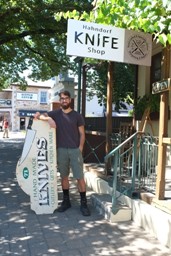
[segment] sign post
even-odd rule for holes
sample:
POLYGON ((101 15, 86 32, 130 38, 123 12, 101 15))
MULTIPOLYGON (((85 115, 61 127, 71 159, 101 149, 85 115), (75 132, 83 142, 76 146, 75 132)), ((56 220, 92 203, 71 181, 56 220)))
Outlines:
POLYGON ((159 130, 159 134, 158 155, 157 175, 156 190, 156 198, 159 200, 163 200, 165 196, 165 173, 166 157, 167 143, 164 143, 163 139, 167 137, 168 135, 168 93, 171 88, 171 84, 170 83, 171 79, 169 78, 156 82, 152 84, 152 92, 153 94, 160 93, 160 109, 159 130))

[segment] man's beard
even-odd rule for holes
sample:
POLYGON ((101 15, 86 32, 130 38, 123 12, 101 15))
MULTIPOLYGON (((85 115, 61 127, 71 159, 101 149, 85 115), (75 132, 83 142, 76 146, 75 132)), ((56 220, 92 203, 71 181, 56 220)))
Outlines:
POLYGON ((70 108, 70 104, 66 104, 61 106, 62 108, 62 109, 66 110, 70 108))

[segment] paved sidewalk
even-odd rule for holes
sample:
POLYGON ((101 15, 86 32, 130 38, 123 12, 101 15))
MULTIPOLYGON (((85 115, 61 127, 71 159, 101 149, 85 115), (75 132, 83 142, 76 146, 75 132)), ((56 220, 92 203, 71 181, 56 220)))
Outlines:
MULTIPOLYGON (((88 202, 92 213, 90 217, 83 217, 80 212, 79 207, 79 195, 78 195, 75 182, 71 179, 71 197, 72 207, 64 213, 58 213, 56 210, 53 214, 47 215, 36 215, 30 208, 29 196, 24 193, 18 185, 15 174, 15 170, 17 162, 21 154, 24 140, 18 133, 16 139, 14 133, 10 139, 0 140, 0 256, 4 256, 8 255, 15 256, 47 256, 51 255, 68 256, 89 256, 100 255, 133 256, 167 256, 171 255, 171 251, 163 246, 153 237, 143 230, 135 226, 133 222, 115 223, 110 223, 103 219, 103 217, 97 213, 91 204, 91 197, 92 191, 88 191, 88 202)), ((60 202, 62 196, 60 184, 58 184, 59 192, 59 196, 60 202)))
POLYGON ((9 131, 9 138, 3 138, 3 132, 0 132, 0 140, 3 140, 4 142, 12 139, 24 139, 26 135, 26 131, 16 132, 9 131))

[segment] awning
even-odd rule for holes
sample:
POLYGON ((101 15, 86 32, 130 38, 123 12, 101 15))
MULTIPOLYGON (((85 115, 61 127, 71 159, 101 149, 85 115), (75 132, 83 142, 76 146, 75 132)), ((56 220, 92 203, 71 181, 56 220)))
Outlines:
POLYGON ((48 112, 44 110, 45 111, 39 110, 19 110, 18 112, 18 116, 23 117, 28 117, 35 116, 33 115, 37 112, 40 112, 41 114, 46 113, 48 112))

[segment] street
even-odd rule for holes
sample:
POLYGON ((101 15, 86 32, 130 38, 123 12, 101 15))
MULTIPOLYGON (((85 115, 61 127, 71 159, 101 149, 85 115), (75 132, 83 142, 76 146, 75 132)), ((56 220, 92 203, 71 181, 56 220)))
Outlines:
MULTIPOLYGON (((12 255, 27 256, 47 256, 51 255, 68 256, 84 256, 105 255, 128 256, 170 256, 171 252, 160 244, 157 240, 145 231, 140 228, 136 227, 132 221, 128 222, 110 223, 105 220, 93 208, 91 204, 91 197, 92 191, 88 191, 88 203, 92 212, 90 217, 83 217, 80 212, 79 207, 79 195, 74 181, 71 178, 71 199, 72 207, 64 213, 59 213, 56 211, 52 214, 40 215, 36 215, 30 208, 29 196, 25 194, 19 186, 16 179, 15 170, 17 162, 21 154, 24 141, 24 138, 11 138, 4 140, 0 139, 0 229, 0 256, 12 255)), ((59 181, 58 188, 60 202, 61 200, 61 188, 59 181)))

